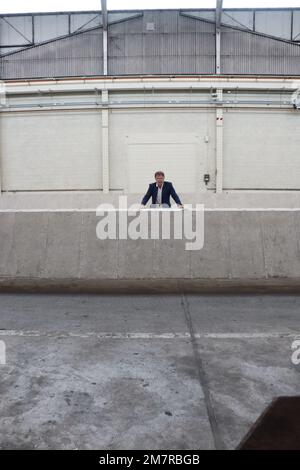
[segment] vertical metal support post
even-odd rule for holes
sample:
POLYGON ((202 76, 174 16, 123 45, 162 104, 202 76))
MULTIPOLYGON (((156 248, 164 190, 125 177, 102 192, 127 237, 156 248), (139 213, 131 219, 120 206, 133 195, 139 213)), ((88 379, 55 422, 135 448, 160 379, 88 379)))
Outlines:
POLYGON ((218 102, 221 102, 220 105, 217 105, 216 114, 216 192, 220 194, 223 190, 223 107, 222 109, 223 90, 218 88, 217 93, 217 98, 218 102))
POLYGON ((222 16, 223 0, 217 0, 216 5, 216 57, 216 74, 221 74, 221 20, 222 16))
POLYGON ((107 5, 107 1, 105 0, 101 0, 102 14, 103 37, 103 75, 106 76, 108 75, 108 20, 107 5))
POLYGON ((103 75, 107 76, 108 74, 108 51, 107 47, 108 41, 108 31, 103 29, 103 75))
POLYGON ((220 30, 216 30, 216 73, 217 75, 221 74, 221 32, 220 30))
POLYGON ((108 90, 103 90, 102 93, 102 169, 103 189, 103 193, 109 193, 110 182, 109 179, 109 119, 108 112, 109 114, 108 105, 108 90))
MULTIPOLYGON (((2 109, 0 109, 0 196, 1 198, 2 190, 3 173, 2 168, 2 138, 1 140, 2 134, 2 120, 3 118, 2 109)), ((0 108, 2 108, 2 105, 5 105, 6 99, 6 95, 5 82, 1 80, 0 81, 0 108)))

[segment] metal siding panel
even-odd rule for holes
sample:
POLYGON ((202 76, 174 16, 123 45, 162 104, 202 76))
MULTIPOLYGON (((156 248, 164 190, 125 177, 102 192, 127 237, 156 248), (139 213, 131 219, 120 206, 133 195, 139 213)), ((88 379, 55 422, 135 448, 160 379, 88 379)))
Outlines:
POLYGON ((71 27, 71 33, 72 33, 80 29, 80 30, 84 30, 90 28, 97 27, 102 25, 101 14, 96 15, 95 13, 91 14, 72 14, 70 15, 71 27))
POLYGON ((162 12, 159 17, 159 29, 161 33, 166 33, 164 34, 170 33, 174 33, 178 31, 178 12, 174 11, 175 12, 168 11, 170 12, 162 12))
POLYGON ((261 11, 257 10, 255 18, 255 31, 286 39, 291 39, 291 11, 261 11))
POLYGON ((249 29, 253 30, 253 11, 243 11, 227 10, 223 10, 222 19, 222 23, 225 24, 234 26, 242 28, 249 29))
MULTIPOLYGON (((164 57, 162 57, 163 67, 163 73, 168 74, 173 74, 180 70, 183 70, 182 59, 182 58, 178 56, 178 54, 169 54, 164 57)), ((187 69, 190 70, 190 68, 188 65, 187 69)), ((189 72, 192 73, 194 72, 189 72)))
POLYGON ((109 30, 110 29, 115 27, 117 31, 118 26, 120 27, 120 31, 127 34, 142 34, 143 32, 143 19, 142 17, 138 17, 122 23, 110 26, 109 30))
POLYGON ((143 61, 143 57, 142 56, 140 57, 128 57, 124 59, 124 73, 128 75, 134 74, 138 74, 139 75, 143 73, 141 70, 141 65, 143 61))
POLYGON ((13 113, 2 115, 2 134, 1 145, 2 167, 2 182, 4 190, 56 190, 99 189, 102 183, 101 144, 101 113, 96 111, 80 112, 53 112, 13 113))
MULTIPOLYGON (((181 55, 183 56, 179 56, 177 64, 177 70, 183 70, 186 72, 184 73, 195 74, 196 72, 196 65, 195 56, 189 55, 181 55)), ((201 60, 201 69, 202 67, 203 62, 201 60)))
MULTIPOLYGON (((108 68, 108 74, 111 75, 126 75, 125 64, 125 57, 114 57, 109 59, 108 68)), ((126 68, 130 69, 130 68, 134 69, 136 62, 136 58, 127 58, 126 61, 126 68)))
POLYGON ((215 25, 207 22, 196 19, 190 18, 179 14, 178 17, 178 32, 194 32, 211 33, 215 33, 215 25))
POLYGON ((108 73, 114 75, 130 74, 131 73, 142 74, 143 54, 143 34, 142 36, 143 23, 142 18, 136 18, 131 20, 113 25, 110 26, 108 32, 108 73))
POLYGON ((2 76, 4 79, 17 78, 42 77, 92 75, 103 74, 102 53, 102 30, 99 29, 92 32, 83 33, 75 36, 51 42, 45 45, 37 46, 3 58, 2 61, 2 76))
POLYGON ((160 38, 158 34, 145 34, 143 37, 143 66, 142 73, 147 74, 157 74, 162 73, 161 70, 160 44, 160 38))
POLYGON ((221 53, 221 67, 222 73, 229 74, 264 74, 287 75, 295 75, 300 74, 300 46, 291 44, 245 32, 237 31, 224 27, 222 32, 221 53))
POLYGON ((24 44, 28 44, 27 40, 12 27, 14 27, 20 31, 31 43, 32 41, 32 22, 30 16, 26 16, 6 17, 3 14, 3 18, 0 16, 0 44, 6 45, 15 44, 20 45, 24 44), (4 20, 6 20, 13 26, 11 26, 4 20))
POLYGON ((178 55, 178 43, 177 38, 178 40, 178 35, 173 33, 169 33, 167 34, 161 34, 160 37, 160 51, 162 56, 166 56, 173 57, 178 55))
POLYGON ((179 35, 174 35, 174 43, 176 43, 176 39, 178 39, 178 54, 181 56, 195 56, 196 52, 196 37, 199 38, 199 35, 194 33, 183 33, 179 35))
POLYGON ((68 15, 35 15, 34 18, 35 42, 39 43, 51 39, 66 35, 68 34, 68 15))
POLYGON ((196 58, 195 63, 195 73, 198 74, 215 74, 215 58, 212 56, 208 56, 206 57, 196 58))
POLYGON ((6 79, 27 78, 38 78, 61 77, 91 75, 97 74, 97 62, 86 59, 81 59, 79 64, 77 59, 67 61, 63 58, 59 59, 52 59, 39 60, 36 64, 31 61, 16 62, 12 61, 6 62, 2 74, 2 78, 6 79), (22 70, 22 76, 20 76, 20 67, 22 70))
POLYGON ((11 52, 15 52, 21 49, 20 47, 15 47, 11 48, 0 48, 0 55, 1 55, 11 52))
MULTIPOLYGON (((114 75, 127 74, 194 74, 215 74, 215 26, 211 24, 182 16, 179 11, 162 12, 156 11, 144 11, 144 17, 133 19, 109 27, 108 68, 110 74, 114 75), (155 27, 154 31, 147 31, 147 23, 154 23, 155 27)), ((79 75, 99 75, 103 74, 102 53, 102 29, 89 33, 83 33, 77 36, 19 52, 1 59, 2 78, 19 78, 79 75)), ((300 74, 299 47, 248 33, 222 27, 222 73, 294 75, 300 74)), ((40 26, 45 25, 40 39, 65 32, 68 15, 35 15, 40 26)), ((284 30, 289 12, 268 12, 274 14, 283 13, 283 16, 261 16, 268 25, 272 18, 276 18, 274 25, 278 28, 282 17, 284 30)), ((25 21, 28 28, 31 17, 10 17, 10 22, 18 18, 21 23, 25 21)), ((249 18, 250 12, 234 12, 239 20, 249 18)), ((300 12, 294 11, 294 26, 300 23, 300 12)), ((81 21, 90 16, 76 14, 81 21)), ((200 15, 204 11, 192 12, 200 15)))
POLYGON ((293 40, 295 40, 300 41, 300 11, 294 11, 293 18, 293 40))
POLYGON ((109 30, 109 74, 150 74, 199 73, 214 73, 215 63, 215 49, 214 30, 211 26, 201 21, 180 17, 178 12, 147 12, 144 17, 124 23, 111 26, 109 30), (182 19, 185 24, 193 25, 191 29, 183 28, 179 31, 179 23, 182 19), (149 22, 155 25, 155 31, 147 31, 147 26, 149 22), (137 30, 144 31, 143 33, 136 33, 137 30), (133 25, 133 31, 130 30, 133 25))
MULTIPOLYGON (((126 27, 126 23, 124 22, 120 23, 118 23, 110 26, 108 29, 108 33, 109 37, 113 37, 121 35, 123 36, 125 35, 126 27)), ((140 21, 140 19, 136 20, 139 21, 140 21)))
MULTIPOLYGON (((108 40, 108 56, 109 58, 118 57, 125 57, 125 41, 127 38, 124 34, 119 34, 109 33, 108 40)), ((140 35, 133 35, 134 39, 134 40, 138 40, 140 43, 140 35)), ((131 38, 128 38, 128 42, 129 44, 131 38)), ((126 54, 127 56, 130 54, 126 54)))
MULTIPOLYGON (((133 21, 137 18, 133 18, 138 14, 140 15, 140 13, 138 12, 118 13, 111 11, 112 12, 108 12, 108 24, 115 22, 125 22, 125 20, 128 20, 133 21)), ((140 31, 135 31, 138 32, 142 32, 140 31)))
POLYGON ((195 52, 196 56, 201 56, 197 58, 200 58, 206 55, 211 56, 215 56, 215 35, 210 33, 201 33, 195 35, 195 45, 196 47, 195 52))
POLYGON ((159 17, 155 11, 144 11, 143 18, 142 17, 143 25, 143 33, 152 34, 154 33, 152 31, 148 31, 147 26, 148 23, 154 23, 154 32, 158 33, 159 31, 160 33, 160 22, 159 17))
POLYGON ((126 34, 124 37, 124 43, 123 48, 120 48, 119 53, 123 55, 127 58, 131 56, 137 57, 141 57, 143 53, 143 44, 141 40, 141 35, 139 34, 126 34))
POLYGON ((193 15, 201 17, 211 21, 215 21, 215 10, 210 11, 208 10, 201 10, 197 12, 191 12, 193 15))

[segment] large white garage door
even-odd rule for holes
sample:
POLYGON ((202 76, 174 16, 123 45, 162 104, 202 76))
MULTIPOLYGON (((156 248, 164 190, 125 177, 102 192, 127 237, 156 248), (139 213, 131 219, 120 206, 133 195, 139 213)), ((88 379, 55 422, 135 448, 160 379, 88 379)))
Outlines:
POLYGON ((3 115, 1 121, 1 140, 0 144, 1 156, 2 190, 55 190, 98 189, 102 187, 101 137, 101 113, 94 111, 43 111, 45 112, 13 113, 3 115))
POLYGON ((172 181, 177 191, 185 193, 191 193, 196 190, 197 176, 197 161, 196 157, 197 139, 194 135, 180 135, 182 136, 171 135, 159 136, 150 134, 146 136, 131 136, 128 140, 128 192, 135 193, 145 192, 149 183, 154 182, 154 175, 155 171, 160 170, 164 171, 167 181, 172 181))
POLYGON ((109 130, 110 168, 110 180, 112 189, 123 189, 131 193, 144 193, 149 183, 154 181, 154 172, 159 169, 165 172, 166 180, 171 181, 178 192, 189 193, 197 192, 206 188, 202 176, 208 172, 211 176, 211 188, 215 183, 215 110, 184 110, 141 109, 137 110, 114 110, 110 111, 109 130))

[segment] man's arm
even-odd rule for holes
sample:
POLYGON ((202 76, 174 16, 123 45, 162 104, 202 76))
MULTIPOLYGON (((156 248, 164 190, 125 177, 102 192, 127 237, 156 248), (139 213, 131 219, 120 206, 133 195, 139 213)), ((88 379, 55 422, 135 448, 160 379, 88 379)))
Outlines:
POLYGON ((147 192, 143 198, 141 204, 141 205, 145 206, 150 198, 151 196, 151 186, 149 183, 149 187, 147 192))
POLYGON ((171 188, 170 193, 172 197, 177 204, 182 205, 181 201, 174 188, 171 182, 171 188))

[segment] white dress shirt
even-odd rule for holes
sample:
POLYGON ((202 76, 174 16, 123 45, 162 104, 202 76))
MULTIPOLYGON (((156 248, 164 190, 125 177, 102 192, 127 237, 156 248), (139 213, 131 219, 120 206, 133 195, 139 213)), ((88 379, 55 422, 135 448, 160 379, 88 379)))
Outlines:
POLYGON ((162 190, 164 182, 160 188, 156 182, 156 186, 158 189, 156 203, 157 204, 162 204, 162 190))

